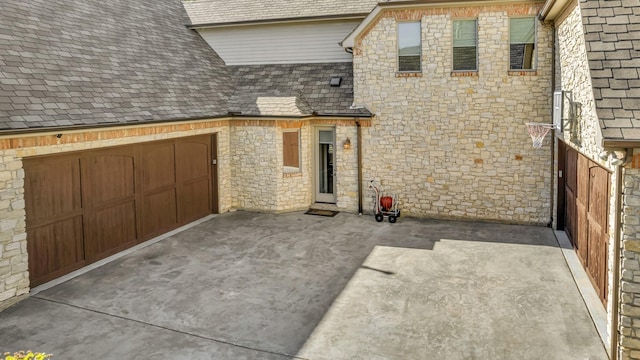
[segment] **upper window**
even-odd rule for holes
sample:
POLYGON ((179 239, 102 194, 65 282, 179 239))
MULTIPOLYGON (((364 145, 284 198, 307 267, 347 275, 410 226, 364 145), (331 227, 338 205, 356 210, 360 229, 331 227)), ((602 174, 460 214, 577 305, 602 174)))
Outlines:
POLYGON ((421 72, 421 26, 420 22, 402 22, 398 24, 398 72, 421 72))
POLYGON ((453 20, 453 71, 477 71, 477 20, 453 20))
POLYGON ((534 17, 530 17, 526 18, 514 18, 510 19, 510 70, 530 70, 535 68, 535 41, 536 25, 534 17))

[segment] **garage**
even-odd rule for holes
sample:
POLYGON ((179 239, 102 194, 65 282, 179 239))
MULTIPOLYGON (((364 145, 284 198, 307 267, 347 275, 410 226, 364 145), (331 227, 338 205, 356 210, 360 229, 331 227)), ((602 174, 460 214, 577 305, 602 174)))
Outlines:
POLYGON ((215 158, 215 135, 199 136, 51 156, 24 159, 26 223, 30 281, 32 287, 51 280, 217 211, 216 207, 215 158))
POLYGON ((611 175, 609 171, 560 141, 559 154, 559 172, 558 181, 559 187, 558 228, 565 230, 573 245, 579 258, 603 304, 607 304, 607 258, 609 238, 609 196, 611 184, 611 175))

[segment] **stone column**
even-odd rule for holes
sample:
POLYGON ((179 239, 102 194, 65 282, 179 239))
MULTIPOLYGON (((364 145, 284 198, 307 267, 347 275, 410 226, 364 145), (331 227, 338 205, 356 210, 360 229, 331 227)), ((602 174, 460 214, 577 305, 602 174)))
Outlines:
POLYGON ((28 261, 25 222, 24 177, 24 171, 22 167, 22 161, 11 154, 0 152, 0 191, 0 310, 10 306, 29 292, 28 261))
POLYGON ((619 326, 620 336, 619 340, 621 355, 620 359, 640 359, 640 169, 634 169, 626 168, 624 178, 624 184, 622 230, 623 259, 621 265, 622 278, 620 300, 620 322, 619 326))

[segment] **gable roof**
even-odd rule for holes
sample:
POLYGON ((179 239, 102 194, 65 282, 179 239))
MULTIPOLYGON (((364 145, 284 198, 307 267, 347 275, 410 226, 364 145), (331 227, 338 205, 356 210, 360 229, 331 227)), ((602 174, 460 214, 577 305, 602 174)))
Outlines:
POLYGON ((640 141, 640 0, 581 0, 580 4, 587 51, 597 112, 603 130, 604 144, 613 146, 627 142, 640 141))
POLYGON ((185 0, 183 4, 191 21, 192 25, 222 24, 291 19, 310 18, 356 16, 363 17, 373 9, 378 1, 374 0, 275 0, 268 1, 259 0, 185 0))
POLYGON ((352 109, 353 95, 353 72, 351 63, 326 63, 322 64, 290 64, 268 65, 247 65, 230 67, 236 85, 236 89, 230 100, 230 111, 245 116, 305 116, 314 114, 325 115, 370 116, 369 112, 363 109, 352 109), (329 82, 332 77, 341 77, 341 83, 340 87, 330 87, 329 82))
POLYGON ((180 0, 170 0, 143 2, 136 1, 72 0, 3 0, 0 15, 0 129, 15 129, 141 122, 211 117, 227 113, 228 98, 233 90, 229 73, 223 62, 198 34, 185 28, 186 16, 180 0))

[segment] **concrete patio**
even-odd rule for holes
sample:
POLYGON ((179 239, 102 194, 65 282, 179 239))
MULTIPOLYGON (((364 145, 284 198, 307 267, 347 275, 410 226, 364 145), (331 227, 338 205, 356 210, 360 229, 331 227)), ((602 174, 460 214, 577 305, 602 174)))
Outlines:
POLYGON ((237 212, 221 215, 38 294, 0 313, 0 352, 30 349, 54 354, 53 360, 146 358, 169 359, 367 359, 607 359, 607 355, 572 278, 551 229, 540 227, 400 218, 397 224, 376 223, 372 217, 341 213, 332 218, 295 213, 279 215, 237 212))

